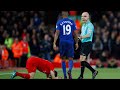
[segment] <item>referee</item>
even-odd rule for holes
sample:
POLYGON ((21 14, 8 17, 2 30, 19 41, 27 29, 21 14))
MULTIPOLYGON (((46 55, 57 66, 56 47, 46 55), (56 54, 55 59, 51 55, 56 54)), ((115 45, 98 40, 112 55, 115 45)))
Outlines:
POLYGON ((90 16, 88 12, 83 12, 81 16, 81 17, 83 24, 81 30, 81 34, 79 38, 81 41, 81 46, 80 55, 81 69, 81 73, 79 77, 77 78, 79 79, 83 79, 83 76, 85 68, 86 66, 92 73, 92 79, 94 79, 98 73, 98 71, 92 68, 88 62, 87 63, 87 58, 90 53, 90 52, 92 49, 92 43, 93 37, 94 27, 92 23, 90 22, 89 18, 90 16))

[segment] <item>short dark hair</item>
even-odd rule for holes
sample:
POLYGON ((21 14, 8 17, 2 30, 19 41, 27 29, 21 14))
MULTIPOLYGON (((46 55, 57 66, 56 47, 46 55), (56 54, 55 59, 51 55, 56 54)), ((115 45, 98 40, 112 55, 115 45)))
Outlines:
POLYGON ((55 75, 56 78, 58 74, 58 73, 55 69, 54 71, 55 75))
POLYGON ((69 12, 67 11, 62 11, 62 16, 68 16, 69 14, 69 12))
MULTIPOLYGON (((54 74, 56 78, 58 76, 58 72, 54 70, 54 74)), ((47 77, 51 79, 52 79, 52 77, 50 73, 47 77)))

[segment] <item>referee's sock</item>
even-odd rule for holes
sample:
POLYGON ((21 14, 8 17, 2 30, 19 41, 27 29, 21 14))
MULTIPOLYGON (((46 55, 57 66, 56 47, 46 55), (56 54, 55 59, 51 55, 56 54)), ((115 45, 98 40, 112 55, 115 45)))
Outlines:
POLYGON ((81 63, 81 72, 80 77, 84 78, 83 77, 84 72, 85 68, 85 65, 83 60, 81 63))
POLYGON ((69 70, 71 73, 73 66, 73 60, 69 60, 68 67, 69 65, 69 70))
POLYGON ((64 77, 68 76, 66 74, 66 65, 65 61, 62 61, 62 68, 64 76, 64 77))
POLYGON ((89 63, 85 61, 83 61, 85 66, 92 71, 92 73, 96 71, 91 67, 89 63))

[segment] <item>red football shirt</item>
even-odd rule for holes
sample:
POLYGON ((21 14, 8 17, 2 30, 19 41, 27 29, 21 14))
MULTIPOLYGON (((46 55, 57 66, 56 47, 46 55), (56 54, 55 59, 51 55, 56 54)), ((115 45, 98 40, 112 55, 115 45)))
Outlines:
POLYGON ((28 73, 35 72, 36 72, 36 68, 37 69, 42 72, 48 74, 46 75, 50 74, 51 69, 53 72, 54 68, 54 65, 49 61, 38 57, 32 56, 27 60, 27 62, 26 67, 28 71, 28 73))

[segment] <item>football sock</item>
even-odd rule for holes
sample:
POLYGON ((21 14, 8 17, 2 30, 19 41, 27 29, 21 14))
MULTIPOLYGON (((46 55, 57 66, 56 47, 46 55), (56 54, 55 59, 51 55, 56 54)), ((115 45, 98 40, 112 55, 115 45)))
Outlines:
POLYGON ((66 65, 65 61, 62 61, 62 68, 64 76, 65 78, 66 76, 66 65))
POLYGON ((69 66, 69 70, 71 73, 73 66, 73 60, 69 60, 69 64, 68 62, 69 66))
POLYGON ((28 74, 27 74, 16 72, 16 76, 19 76, 26 79, 30 79, 30 75, 28 74))
POLYGON ((85 66, 90 70, 92 71, 92 73, 96 71, 91 67, 89 63, 85 61, 83 61, 85 66))
POLYGON ((81 72, 80 76, 83 77, 84 71, 85 70, 84 61, 82 61, 81 64, 81 72))

